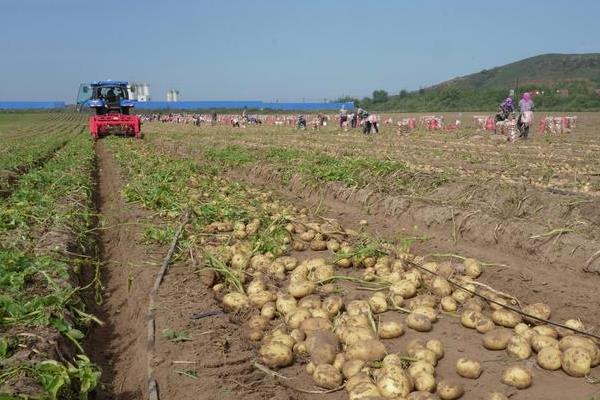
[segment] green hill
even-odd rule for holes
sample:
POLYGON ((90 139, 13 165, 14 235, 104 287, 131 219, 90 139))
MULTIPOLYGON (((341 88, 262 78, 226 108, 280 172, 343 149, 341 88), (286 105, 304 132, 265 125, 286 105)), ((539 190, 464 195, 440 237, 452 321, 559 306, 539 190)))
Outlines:
POLYGON ((510 89, 516 89, 517 100, 524 91, 531 91, 535 93, 536 108, 541 111, 593 111, 600 110, 600 52, 591 54, 544 54, 476 73, 452 79, 430 87, 411 92, 404 90, 395 95, 390 95, 384 90, 374 90, 372 98, 357 99, 345 98, 339 100, 350 101, 355 100, 356 104, 368 109, 383 111, 427 112, 440 111, 493 111, 508 94, 510 89))
POLYGON ((563 82, 584 82, 592 86, 600 86, 600 53, 592 53, 590 54, 545 54, 521 60, 513 63, 457 78, 442 83, 433 87, 447 87, 451 86, 469 89, 487 89, 514 88, 518 78, 519 85, 533 85, 554 86, 563 82))

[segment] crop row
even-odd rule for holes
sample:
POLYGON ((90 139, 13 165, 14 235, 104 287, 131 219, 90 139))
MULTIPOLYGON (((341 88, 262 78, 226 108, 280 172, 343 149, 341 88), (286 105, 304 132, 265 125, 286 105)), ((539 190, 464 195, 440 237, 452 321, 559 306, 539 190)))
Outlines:
POLYGON ((91 141, 87 135, 74 136, 41 167, 30 171, 22 176, 9 198, 0 204, 0 263, 3 267, 0 273, 0 360, 2 367, 0 374, 0 393, 13 398, 38 398, 49 399, 78 397, 84 400, 97 384, 100 373, 83 352, 82 341, 89 326, 101 322, 87 312, 80 292, 99 283, 96 278, 85 284, 79 283, 83 269, 92 269, 85 275, 98 276, 93 272, 95 265, 90 257, 95 251, 89 232, 94 218, 92 199, 95 157, 91 141))

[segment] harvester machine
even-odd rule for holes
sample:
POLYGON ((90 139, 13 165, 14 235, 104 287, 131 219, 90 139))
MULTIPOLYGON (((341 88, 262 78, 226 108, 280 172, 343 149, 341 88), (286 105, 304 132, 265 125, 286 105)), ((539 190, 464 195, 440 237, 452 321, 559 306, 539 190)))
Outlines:
POLYGON ((120 135, 133 136, 137 138, 142 138, 140 117, 136 115, 132 112, 136 102, 129 98, 129 91, 128 82, 124 81, 117 81, 108 80, 104 81, 95 81, 88 84, 81 84, 79 90, 77 101, 78 110, 85 106, 89 107, 94 110, 94 115, 89 116, 89 128, 92 136, 96 141, 101 137, 112 133, 120 135))

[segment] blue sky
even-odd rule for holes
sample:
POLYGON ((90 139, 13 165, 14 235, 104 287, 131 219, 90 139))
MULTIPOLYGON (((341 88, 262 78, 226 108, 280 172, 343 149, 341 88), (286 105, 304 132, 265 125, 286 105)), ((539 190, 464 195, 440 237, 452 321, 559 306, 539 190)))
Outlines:
POLYGON ((600 0, 501 1, 465 0, 374 1, 286 0, 173 0, 169 1, 147 0, 0 0, 0 100, 73 100, 80 82, 109 78, 149 82, 154 99, 164 100, 167 89, 179 88, 183 100, 218 99, 298 100, 331 99, 342 95, 365 96, 380 88, 396 94, 400 89, 413 89, 542 53, 554 52, 573 53, 600 52, 600 0))

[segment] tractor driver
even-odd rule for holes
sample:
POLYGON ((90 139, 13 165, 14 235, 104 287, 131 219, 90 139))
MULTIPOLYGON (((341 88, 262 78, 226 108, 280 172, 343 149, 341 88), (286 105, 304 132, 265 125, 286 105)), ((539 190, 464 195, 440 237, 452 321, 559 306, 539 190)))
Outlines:
POLYGON ((118 90, 118 94, 115 93, 115 88, 111 88, 110 88, 107 93, 106 98, 107 102, 110 103, 115 103, 119 101, 121 97, 121 90, 120 88, 116 88, 118 90))

